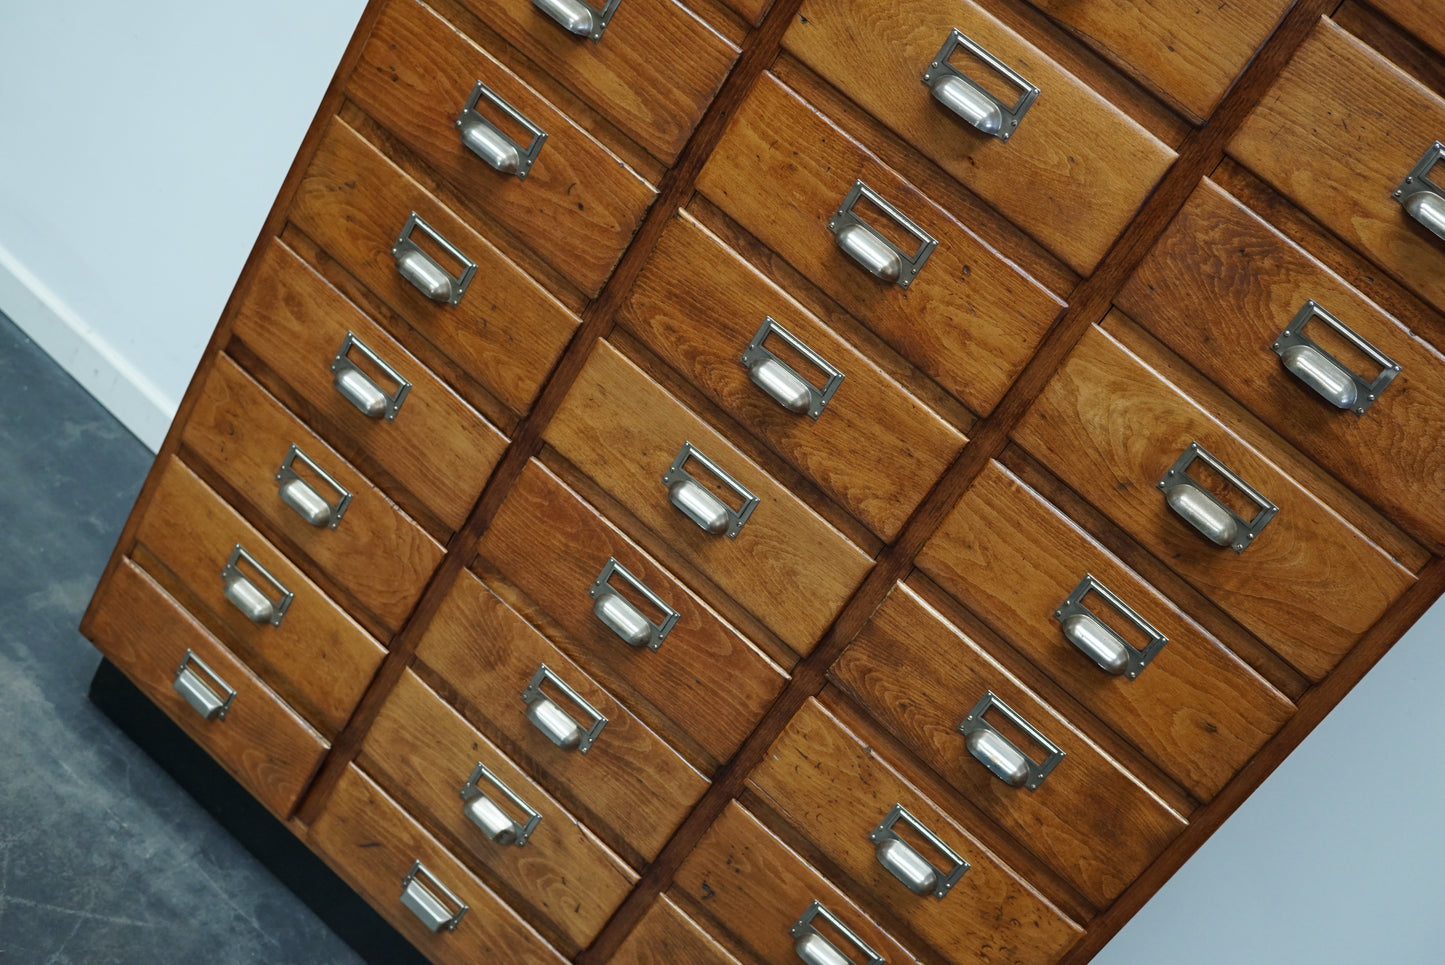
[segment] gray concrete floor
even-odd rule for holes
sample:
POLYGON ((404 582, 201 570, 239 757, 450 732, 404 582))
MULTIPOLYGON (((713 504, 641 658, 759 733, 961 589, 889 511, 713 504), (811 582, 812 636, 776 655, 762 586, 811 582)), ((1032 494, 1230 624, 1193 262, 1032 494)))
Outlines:
POLYGON ((99 655, 75 629, 153 456, 141 444, 0 314, 0 615, 0 962, 18 965, 168 965, 172 963, 361 963, 345 945, 85 698, 99 655))

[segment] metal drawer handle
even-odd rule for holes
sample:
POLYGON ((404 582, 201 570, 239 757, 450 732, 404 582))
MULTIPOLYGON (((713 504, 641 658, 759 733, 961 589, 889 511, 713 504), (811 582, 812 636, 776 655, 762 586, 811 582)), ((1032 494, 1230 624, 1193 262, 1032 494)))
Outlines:
POLYGON ((217 675, 191 650, 187 649, 175 673, 173 687, 204 720, 224 720, 236 697, 236 691, 217 675))
POLYGON ((860 180, 856 180, 828 224, 828 228, 834 235, 836 245, 872 275, 888 282, 893 282, 907 290, 937 245, 936 240, 860 180), (880 209, 891 219, 919 241, 919 247, 911 256, 861 219, 853 209, 860 197, 865 198, 880 209))
POLYGON ((599 42, 622 0, 608 0, 600 10, 592 7, 581 0, 533 0, 533 5, 559 24, 570 33, 599 42))
POLYGON ((729 539, 735 539, 759 502, 758 498, 735 480, 689 442, 685 443, 661 480, 669 492, 669 498, 673 505, 706 532, 715 535, 726 534, 729 539), (735 509, 727 504, 688 472, 685 467, 690 458, 697 460, 715 477, 742 500, 741 505, 735 509))
POLYGON ((236 542, 221 573, 224 596, 251 622, 279 627, 295 595, 261 565, 242 545, 236 542), (242 561, 272 588, 276 598, 272 599, 239 565, 242 561))
POLYGON ((367 417, 373 419, 385 418, 389 422, 393 422, 412 385, 353 333, 348 332, 329 367, 334 376, 333 384, 337 391, 367 417), (389 393, 370 375, 365 372, 351 359, 350 354, 354 348, 397 387, 389 393))
POLYGON ((1169 640, 1122 600, 1091 575, 1086 575, 1054 613, 1066 638, 1081 652, 1108 673, 1134 680, 1169 640), (1115 631, 1084 604, 1084 600, 1091 592, 1103 599, 1110 607, 1140 630, 1149 640, 1143 649, 1136 648, 1115 631))
POLYGON ((1006 141, 1010 139, 1027 111, 1039 95, 1040 90, 995 56, 954 28, 922 77, 922 82, 930 88, 933 97, 955 114, 980 131, 1006 141), (960 45, 1022 91, 1016 103, 1010 106, 953 66, 949 60, 960 45))
POLYGON ((1445 145, 1436 140, 1425 152, 1421 159, 1409 173, 1393 193, 1394 197, 1414 219, 1438 237, 1445 239, 1445 189, 1430 180, 1430 172, 1438 162, 1445 159, 1445 145))
POLYGON ((969 863, 950 848, 900 804, 895 804, 882 821, 868 836, 876 846, 876 857, 879 863, 913 893, 922 896, 931 894, 936 900, 942 900, 970 868, 969 863), (951 862, 951 867, 945 871, 934 866, 911 845, 902 839, 893 828, 900 820, 951 862))
POLYGON ((446 887, 417 859, 402 881, 401 901, 431 932, 454 931, 469 909, 461 899, 446 887))
POLYGON ((739 362, 748 370, 750 380, 786 410, 798 414, 807 414, 813 420, 818 419, 844 379, 844 375, 820 355, 770 317, 766 316, 764 322, 748 344, 739 362), (821 388, 812 384, 764 345, 769 335, 776 335, 827 376, 821 388))
POLYGON ((969 753, 998 778, 1011 787, 1025 787, 1030 791, 1035 791, 1065 756, 1065 752, 1009 707, 991 691, 987 691, 957 728, 963 734, 969 753), (1042 763, 1033 760, 985 719, 985 712, 994 708, 1048 752, 1042 763))
POLYGON ((476 264, 413 211, 409 216, 392 249, 399 273, 432 301, 457 305, 476 272, 476 264), (419 229, 463 267, 462 274, 454 276, 411 239, 413 231, 419 229))
POLYGON ((1358 417, 1366 412, 1401 370, 1399 365, 1311 299, 1307 301, 1271 346, 1288 370, 1328 402, 1342 410, 1352 410, 1358 417), (1305 326, 1316 318, 1370 358, 1381 370, 1372 382, 1354 372, 1304 333, 1305 326))
POLYGON ((795 938, 795 952, 798 958, 809 965, 884 965, 885 960, 819 902, 814 900, 809 907, 789 930, 789 935, 795 938), (861 963, 842 952, 828 939, 822 935, 812 923, 818 917, 824 918, 844 939, 865 956, 861 963))
POLYGON ((465 816, 491 840, 502 845, 512 844, 518 847, 523 847, 541 820, 541 815, 523 800, 482 763, 478 762, 460 791, 465 816), (498 804, 489 793, 481 788, 481 782, 485 782, 513 806, 524 813, 525 821, 517 821, 498 804))
POLYGON ((278 484, 280 498, 309 524, 315 527, 326 526, 333 530, 337 529, 353 495, 293 443, 274 477, 278 484), (293 464, 298 458, 315 476, 336 494, 335 501, 329 501, 294 470, 293 464))
POLYGON ((1164 492, 1169 507, 1200 533, 1219 546, 1231 546, 1236 553, 1242 553, 1279 511, 1277 507, 1197 443, 1192 441, 1157 485, 1164 492), (1187 469, 1196 459, 1203 460, 1260 508, 1252 520, 1246 521, 1187 473, 1187 469))
POLYGON ((455 123, 462 143, 496 171, 525 179, 548 136, 545 132, 483 83, 478 80, 455 123), (475 109, 483 96, 513 121, 531 133, 530 143, 525 148, 475 109))
POLYGON ((615 559, 610 557, 589 589, 589 596, 594 600, 593 613, 617 636, 632 647, 645 647, 655 652, 679 620, 679 614, 615 559), (613 588, 610 582, 615 575, 625 582, 664 615, 660 622, 653 622, 637 607, 613 588))
POLYGON ((560 748, 586 754, 601 734, 608 720, 543 664, 539 668, 522 694, 522 699, 526 705, 526 716, 540 732, 560 748), (542 691, 543 682, 549 682, 564 694, 567 699, 590 718, 591 722, 585 729, 555 702, 542 691))

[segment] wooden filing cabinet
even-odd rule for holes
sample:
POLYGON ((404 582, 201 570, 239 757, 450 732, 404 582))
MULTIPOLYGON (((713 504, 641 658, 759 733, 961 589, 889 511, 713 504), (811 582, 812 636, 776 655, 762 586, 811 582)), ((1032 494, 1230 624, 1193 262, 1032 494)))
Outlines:
POLYGON ((1445 48, 1438 29, 1395 0, 1304 0, 1207 9, 1172 2, 1091 8, 1046 0, 619 0, 378 0, 370 5, 223 316, 82 627, 110 661, 427 956, 436 962, 1085 962, 1248 795, 1444 589, 1445 315, 1445 179, 1429 162, 1445 132, 1445 48))

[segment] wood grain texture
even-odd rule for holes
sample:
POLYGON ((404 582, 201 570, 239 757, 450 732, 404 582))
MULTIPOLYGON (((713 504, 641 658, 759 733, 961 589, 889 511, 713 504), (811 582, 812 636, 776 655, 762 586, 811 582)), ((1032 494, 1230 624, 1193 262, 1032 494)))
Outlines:
POLYGON ((518 414, 528 411, 544 381, 580 323, 560 302, 514 265, 480 235, 341 121, 332 120, 298 188, 288 217, 411 326, 411 331, 392 333, 403 342, 419 337, 431 342, 518 414), (478 264, 477 279, 456 306, 435 304, 398 273, 391 249, 407 218, 414 211, 478 264))
MULTIPOLYGON (((989 414, 1026 362, 1063 306, 1060 301, 993 251, 973 233, 882 164, 769 73, 764 73, 732 120, 729 129, 697 179, 699 191, 763 243, 770 247, 904 356, 977 413, 989 414), (862 180, 939 242, 908 290, 875 278, 838 248, 826 225, 857 178, 862 180)), ((858 213, 880 227, 882 214, 858 213)))
MULTIPOLYGON (((665 232, 618 319, 706 394, 885 540, 891 540, 966 440, 826 324, 754 270, 688 214, 680 211, 665 232), (739 358, 765 318, 769 316, 843 373, 844 380, 818 420, 789 412, 754 385, 739 358)), ((786 360, 793 357, 776 335, 764 344, 786 360)), ((806 366, 797 372, 821 388, 821 374, 806 366)))
POLYGON ((1413 582, 1412 575, 1379 550, 1339 516, 1141 362, 1105 332, 1093 327, 1020 423, 1014 438, 1172 568, 1312 680, 1320 679, 1413 582), (1197 442, 1279 507, 1279 513, 1242 554, 1213 545, 1168 508, 1157 482, 1191 442, 1197 442))
POLYGON ((898 585, 831 670, 829 675, 966 797, 1101 908, 1107 905, 1185 828, 1187 823, 969 639, 947 622, 904 585, 898 585), (1007 786, 971 756, 957 727, 977 701, 990 690, 1067 754, 1035 792, 1007 786))
MULTIPOLYGON (((1003 467, 990 462, 915 561, 919 568, 985 621, 1019 651, 1203 802, 1213 797, 1290 717, 1295 707, 1187 615, 1003 467), (1135 681, 1109 676, 1070 644, 1052 615, 1086 574, 1091 574, 1168 638, 1169 642, 1135 681)), ((1093 595, 1084 603, 1108 624, 1125 629, 1105 603, 1093 595)))
MULTIPOLYGON (((992 854, 967 829, 926 797, 872 748, 865 745, 816 700, 810 700, 793 719, 749 778, 749 783, 848 875, 848 888, 897 913, 949 963, 1053 961, 1078 938, 1081 929, 992 854), (898 803, 969 863, 970 868, 943 900, 912 894, 879 862, 868 834, 898 803)), ((921 840, 905 825, 896 825, 899 835, 912 844, 921 840)), ((937 868, 942 860, 930 849, 919 852, 937 868)))
MULTIPOLYGON (((1011 30, 969 0, 805 0, 797 21, 783 38, 785 48, 1024 229, 1081 274, 1090 274, 1176 157, 1174 152, 1011 30), (1042 91, 1007 143, 977 131, 936 102, 920 78, 956 26, 1042 91)), ((986 86, 1009 86, 980 63, 960 61, 962 71, 972 71, 986 86)))
POLYGON ((1371 0, 1371 6, 1387 16, 1410 35, 1427 44, 1438 54, 1445 58, 1445 23, 1429 5, 1420 3, 1415 0, 1371 0))
POLYGON ((664 895, 659 895, 656 901, 613 955, 610 961, 616 965, 738 965, 736 960, 664 895))
POLYGON ((129 560, 124 560, 100 591, 101 602, 89 631, 96 645, 136 686, 280 820, 286 820, 329 747, 321 736, 175 602, 147 575, 129 560), (204 720, 171 685, 188 650, 237 693, 224 719, 204 720))

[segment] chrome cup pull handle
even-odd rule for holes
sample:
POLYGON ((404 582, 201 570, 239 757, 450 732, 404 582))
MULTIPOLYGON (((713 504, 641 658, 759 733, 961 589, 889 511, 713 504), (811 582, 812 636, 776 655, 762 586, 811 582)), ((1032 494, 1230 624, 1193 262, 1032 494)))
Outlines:
POLYGON ((580 0, 533 0, 533 5, 572 34, 599 42, 622 0, 608 0, 600 10, 580 0))
POLYGON ((392 249, 398 272, 431 301, 453 305, 457 305, 474 277, 477 265, 413 211, 409 216, 392 249), (418 229, 463 267, 459 275, 452 274, 412 240, 412 233, 418 229))
POLYGON ((885 960, 819 902, 815 900, 789 930, 789 935, 795 939, 795 953, 799 959, 808 965, 884 965, 885 960), (831 928, 864 957, 860 961, 846 954, 821 933, 812 922, 821 916, 831 928))
POLYGON ((174 675, 173 687, 204 720, 224 720, 236 697, 236 692, 188 648, 174 675))
POLYGON ((1347 326, 1335 316, 1311 299, 1307 301, 1273 343, 1271 348, 1281 359, 1287 370, 1327 402, 1339 409, 1352 411, 1360 417, 1369 409, 1401 370, 1401 366, 1347 326), (1373 381, 1353 371, 1306 334, 1306 326, 1317 319, 1370 359, 1380 369, 1373 381))
POLYGON ((478 762, 460 791, 465 816, 492 841, 504 845, 524 846, 541 821, 541 814, 530 806, 482 763, 478 762), (497 795, 523 814, 523 820, 514 819, 496 799, 497 795))
POLYGON ((585 755, 601 734, 608 720, 543 664, 538 669, 521 695, 526 707, 526 716, 539 731, 553 743, 564 750, 575 750, 585 755), (586 727, 580 724, 542 690, 543 683, 550 683, 591 720, 586 727))
POLYGON ((462 144, 496 171, 525 180, 547 138, 546 133, 482 82, 477 81, 467 101, 455 122, 462 144), (477 108, 483 97, 531 135, 528 145, 524 146, 504 132, 499 126, 480 113, 477 108))
POLYGON ((843 381, 843 373, 768 315, 748 345, 739 362, 747 370, 751 381, 787 411, 817 420, 843 381), (769 336, 776 336, 824 374, 824 384, 816 387, 765 345, 769 336))
POLYGON ((880 280, 897 284, 906 290, 911 285, 937 245, 936 240, 861 180, 857 179, 828 223, 828 229, 834 234, 836 245, 858 264, 880 280), (909 254, 863 220, 854 210, 859 198, 865 198, 919 242, 915 252, 909 254))
POLYGON ((910 891, 919 896, 931 895, 938 900, 942 900, 970 868, 969 863, 956 853, 900 804, 895 804, 879 825, 870 832, 868 839, 876 845, 876 860, 910 891), (947 870, 935 867, 917 849, 902 838, 894 828, 901 822, 948 860, 949 866, 947 870))
POLYGON ((279 627, 295 596, 249 553, 238 542, 233 548, 221 573, 224 594, 228 601, 251 622, 279 627), (273 591, 270 595, 258 585, 251 573, 268 584, 273 591), (243 571, 241 563, 245 563, 250 573, 243 571))
POLYGON ((614 558, 610 557, 589 589, 589 596, 594 600, 593 611, 599 620, 624 642, 633 647, 645 647, 656 652, 679 619, 679 614, 614 558), (614 577, 628 585, 662 615, 661 621, 651 620, 611 584, 614 577))
POLYGON ((958 730, 965 738, 965 744, 970 754, 1000 780, 1012 787, 1022 787, 1035 791, 1065 756, 1065 752, 1013 710, 991 691, 987 691, 960 724, 958 730), (991 709, 999 712, 1047 752, 1043 762, 1035 761, 985 719, 985 714, 991 709))
POLYGON ((307 523, 318 528, 325 526, 333 530, 337 529, 353 495, 293 443, 274 477, 279 487, 280 498, 307 523), (329 500, 316 489, 314 483, 302 477, 293 466, 298 459, 317 480, 331 489, 335 495, 334 500, 329 500))
POLYGON ((1237 554, 1244 551, 1278 512, 1277 507, 1201 446, 1192 442, 1156 485, 1165 493, 1168 506, 1203 536, 1219 546, 1230 546, 1237 554), (1253 519, 1247 521, 1186 472, 1195 460, 1204 461, 1259 508, 1253 519))
POLYGON ((685 442, 662 479, 673 505, 703 530, 713 535, 724 535, 735 540, 760 500, 689 442, 685 442), (737 507, 730 506, 695 478, 686 468, 690 460, 697 461, 726 488, 738 496, 741 501, 737 507))
POLYGON ((1013 135, 1027 111, 1039 96, 1040 90, 999 59, 955 28, 948 37, 922 77, 922 82, 929 87, 933 97, 953 113, 980 131, 1006 141, 1013 135), (953 66, 949 60, 960 46, 1005 78, 1020 91, 1020 96, 1012 105, 992 94, 983 86, 953 66))
POLYGON ((1399 185, 1392 195, 1404 208, 1409 215, 1439 238, 1445 239, 1445 189, 1431 180, 1429 175, 1437 163, 1445 159, 1445 145, 1436 140, 1425 152, 1420 160, 1399 185))
POLYGON ((389 422, 394 421, 411 388, 411 383, 403 377, 374 351, 352 333, 348 332, 329 366, 334 377, 333 384, 337 391, 365 416, 372 419, 384 419, 389 422), (362 369, 351 356, 353 350, 369 362, 372 367, 396 387, 390 392, 383 388, 374 377, 362 369))
POLYGON ((1067 640, 1102 669, 1114 676, 1122 675, 1134 681, 1169 640, 1121 599, 1090 574, 1086 575, 1054 613, 1067 640), (1085 600, 1093 593, 1142 633, 1148 641, 1143 648, 1136 647, 1114 630, 1086 605, 1085 600))
POLYGON ((402 881, 401 901, 431 932, 454 931, 470 908, 461 899, 445 886, 417 859, 402 881))

